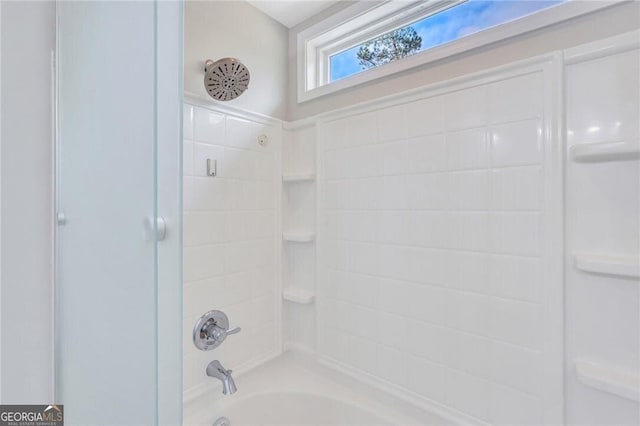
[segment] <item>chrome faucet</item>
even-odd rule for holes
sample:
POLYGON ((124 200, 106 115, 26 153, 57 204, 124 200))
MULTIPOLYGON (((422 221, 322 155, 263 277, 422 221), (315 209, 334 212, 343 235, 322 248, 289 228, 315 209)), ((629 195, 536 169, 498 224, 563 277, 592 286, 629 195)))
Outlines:
POLYGON ((224 395, 230 395, 234 394, 237 390, 235 383, 231 374, 233 370, 226 370, 218 360, 213 360, 215 361, 210 362, 206 370, 206 374, 211 377, 218 379, 222 382, 224 395))

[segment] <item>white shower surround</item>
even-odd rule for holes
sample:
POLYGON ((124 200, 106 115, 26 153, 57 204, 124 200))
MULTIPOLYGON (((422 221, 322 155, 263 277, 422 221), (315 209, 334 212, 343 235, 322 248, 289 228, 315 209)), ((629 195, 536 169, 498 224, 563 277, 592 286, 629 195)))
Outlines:
POLYGON ((567 333, 566 338, 566 418, 574 424, 640 424, 640 272, 640 164, 640 47, 640 32, 635 31, 565 51, 565 80, 567 145, 565 214, 566 218, 566 246, 565 289, 567 302, 565 317, 567 333))
POLYGON ((281 302, 280 291, 281 271, 280 264, 281 230, 280 187, 282 126, 279 120, 217 104, 188 95, 184 109, 184 170, 184 279, 183 378, 184 400, 188 401, 212 390, 217 384, 204 374, 208 362, 219 358, 227 368, 241 373, 281 353, 281 302), (193 344, 192 331, 198 317, 211 309, 221 309, 229 315, 230 326, 240 326, 243 332, 229 337, 224 345, 214 351, 200 352, 193 344), (206 159, 217 160, 217 176, 211 177, 206 175, 206 159), (260 135, 267 135, 267 142, 262 146, 258 141, 260 135))
MULTIPOLYGON (((402 94, 292 123, 284 123, 285 141, 298 141, 302 133, 317 144, 317 153, 304 152, 303 158, 317 157, 317 212, 317 247, 300 245, 300 250, 291 247, 291 260, 299 259, 298 251, 317 250, 317 265, 299 267, 298 276, 307 269, 312 276, 309 283, 318 300, 316 305, 292 305, 285 317, 298 331, 288 334, 284 346, 313 353, 318 361, 375 388, 390 391, 397 397, 436 412, 456 423, 535 424, 560 424, 564 423, 563 280, 563 253, 563 165, 564 155, 563 116, 563 73, 566 66, 562 52, 539 57, 402 94), (332 289, 327 266, 337 236, 356 239, 366 235, 364 211, 375 212, 378 200, 393 212, 410 215, 421 207, 406 195, 395 150, 380 148, 382 154, 365 153, 346 158, 347 163, 336 170, 334 156, 329 169, 326 158, 349 144, 349 149, 369 149, 394 143, 409 145, 409 125, 377 128, 382 123, 402 122, 414 108, 406 109, 406 105, 427 107, 429 98, 449 99, 432 105, 436 113, 463 99, 455 113, 470 120, 463 131, 480 128, 486 145, 489 136, 531 122, 537 134, 531 156, 519 157, 516 151, 503 151, 504 156, 490 158, 484 169, 494 172, 519 172, 535 191, 535 177, 525 171, 539 168, 541 199, 523 197, 523 191, 509 191, 510 180, 503 180, 504 197, 498 199, 477 190, 479 181, 472 179, 455 188, 469 195, 460 204, 435 206, 440 210, 458 214, 470 212, 516 217, 524 206, 542 219, 536 227, 542 234, 533 253, 518 243, 519 234, 496 234, 487 240, 497 245, 483 246, 482 238, 469 242, 482 244, 474 247, 440 246, 455 255, 467 251, 484 256, 536 257, 542 264, 543 276, 536 293, 520 287, 516 293, 504 293, 509 287, 483 287, 455 287, 449 282, 417 283, 402 266, 403 256, 396 253, 391 268, 379 274, 380 259, 387 259, 397 246, 404 250, 437 249, 413 242, 401 244, 391 232, 376 241, 356 241, 363 247, 377 246, 386 252, 359 254, 358 262, 343 268, 351 279, 341 283, 355 283, 352 288, 332 289), (439 318, 410 318, 423 313, 417 311, 377 313, 391 298, 373 298, 366 280, 382 280, 447 295, 439 318), (373 177, 385 188, 385 176, 390 190, 385 198, 375 191, 366 196, 361 186, 343 200, 362 203, 349 226, 332 230, 327 197, 329 183, 337 177, 343 185, 373 177), (443 330, 446 345, 462 344, 459 350, 439 358, 426 346, 402 347, 416 339, 398 339, 396 332, 409 326, 443 330), (444 315, 459 306, 459 295, 466 296, 468 309, 474 306, 472 299, 483 299, 503 308, 503 316, 483 325, 473 319, 444 315), (479 122, 465 108, 471 104, 482 110, 487 104, 476 96, 485 86, 499 90, 489 100, 498 110, 479 122), (484 357, 478 349, 487 346, 511 351, 517 355, 493 362, 486 351, 484 357), (401 381, 392 374, 412 359, 411 375, 425 380, 401 381), (538 93, 542 93, 539 109, 532 109, 516 95, 538 93), (538 312, 524 320, 520 308, 537 306, 538 312), (440 376, 440 389, 420 385, 440 376), (344 316, 332 301, 350 307, 349 316, 344 316), (363 233, 355 238, 346 234, 359 225, 363 233), (345 129, 350 138, 335 139, 345 129), (516 81, 527 82, 527 86, 508 84, 516 81), (538 341, 527 339, 537 333, 538 341)), ((572 51, 571 64, 594 57, 604 58, 621 51, 638 50, 637 32, 572 51)), ((441 174, 452 176, 475 172, 445 167, 441 174)), ((526 231, 526 222, 513 222, 510 231, 526 231)), ((314 171, 305 168, 288 172, 314 177, 314 171)), ((406 220, 386 220, 396 232, 406 220)), ((425 133, 434 134, 423 119, 417 122, 425 133)), ((474 271, 471 267, 456 269, 462 273, 474 271)))
POLYGON ((560 55, 549 55, 424 89, 412 94, 324 118, 319 125, 319 216, 327 218, 327 225, 319 230, 318 353, 325 361, 371 380, 425 406, 448 407, 455 418, 461 414, 494 424, 507 423, 559 424, 563 421, 562 366, 562 146, 560 134, 560 55))

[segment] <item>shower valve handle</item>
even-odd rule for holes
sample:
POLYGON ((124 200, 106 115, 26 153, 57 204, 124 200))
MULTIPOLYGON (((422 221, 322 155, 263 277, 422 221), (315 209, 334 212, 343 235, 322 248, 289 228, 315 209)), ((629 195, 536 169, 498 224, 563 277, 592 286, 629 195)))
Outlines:
POLYGON ((242 329, 240 327, 236 327, 231 329, 225 329, 227 330, 218 327, 218 332, 219 334, 217 340, 221 342, 223 341, 230 335, 239 333, 242 329))
POLYGON ((226 330, 226 334, 228 335, 237 334, 241 331, 241 328, 239 327, 236 327, 226 330))
POLYGON ((227 315, 220 311, 214 310, 206 313, 198 319, 194 328, 193 338, 195 346, 201 350, 207 351, 216 348, 226 339, 228 335, 236 334, 242 331, 240 327, 229 328, 229 323, 227 315))
POLYGON ((221 342, 225 340, 228 335, 240 333, 241 329, 240 327, 230 328, 232 329, 226 329, 218 325, 214 321, 210 325, 206 326, 205 330, 204 330, 207 337, 215 340, 221 342))

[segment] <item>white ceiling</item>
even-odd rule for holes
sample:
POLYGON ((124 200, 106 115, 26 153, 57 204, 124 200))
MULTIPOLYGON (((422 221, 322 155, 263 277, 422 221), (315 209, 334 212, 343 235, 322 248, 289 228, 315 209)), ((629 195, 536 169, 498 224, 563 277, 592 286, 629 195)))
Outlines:
POLYGON ((281 0, 277 1, 263 0, 247 1, 252 5, 289 28, 291 28, 334 4, 338 3, 339 0, 281 0))

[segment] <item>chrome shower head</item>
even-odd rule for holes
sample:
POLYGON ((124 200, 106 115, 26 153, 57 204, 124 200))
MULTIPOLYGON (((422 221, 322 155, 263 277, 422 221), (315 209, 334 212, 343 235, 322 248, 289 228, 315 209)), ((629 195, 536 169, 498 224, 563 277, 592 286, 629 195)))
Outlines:
POLYGON ((247 68, 236 58, 222 58, 217 61, 207 60, 205 64, 204 72, 205 70, 204 83, 205 89, 210 96, 215 99, 221 101, 228 101, 234 99, 242 94, 248 87, 250 79, 250 74, 247 68))

